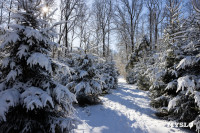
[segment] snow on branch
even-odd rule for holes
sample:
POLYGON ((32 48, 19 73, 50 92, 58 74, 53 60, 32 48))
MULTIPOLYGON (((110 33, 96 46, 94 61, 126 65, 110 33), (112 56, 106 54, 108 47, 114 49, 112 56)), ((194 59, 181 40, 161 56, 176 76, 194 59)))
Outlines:
POLYGON ((54 63, 58 68, 56 72, 59 73, 60 72, 64 74, 64 75, 69 74, 71 77, 71 72, 75 71, 74 70, 64 63, 60 62, 56 60, 52 59, 52 63, 54 63))
POLYGON ((7 57, 3 59, 2 64, 2 68, 6 68, 8 65, 10 61, 10 59, 11 58, 7 57))
POLYGON ((36 108, 42 108, 47 106, 47 104, 48 102, 50 106, 54 108, 54 104, 51 97, 47 92, 42 90, 42 89, 35 87, 31 87, 27 89, 21 94, 21 101, 27 109, 28 110, 32 110, 36 108))
MULTIPOLYGON (((86 88, 86 84, 88 83, 85 82, 81 82, 79 83, 74 87, 74 91, 77 93, 79 93, 82 89, 86 88)), ((92 87, 89 87, 87 86, 88 89, 92 87)), ((89 92, 90 94, 90 91, 89 92)))
POLYGON ((15 106, 19 103, 20 93, 19 94, 18 90, 14 89, 8 89, 6 90, 1 92, 0 95, 0 118, 5 121, 6 121, 6 114, 8 111, 10 107, 14 107, 15 106))
POLYGON ((28 58, 27 63, 27 64, 31 66, 32 67, 34 66, 32 65, 37 65, 38 64, 42 67, 43 67, 48 71, 51 73, 52 73, 52 69, 50 60, 46 55, 39 53, 34 53, 28 58))
POLYGON ((64 110, 65 111, 69 114, 73 113, 71 112, 70 111, 74 110, 72 106, 71 105, 72 102, 77 102, 76 97, 74 94, 69 91, 67 87, 60 84, 56 84, 58 85, 53 89, 53 94, 55 97, 58 103, 61 104, 64 110))
POLYGON ((180 100, 180 96, 177 96, 175 97, 169 101, 168 107, 168 111, 169 110, 173 108, 177 105, 178 100, 180 100))
POLYGON ((177 82, 178 81, 174 80, 168 83, 166 88, 164 89, 168 90, 176 88, 177 84, 177 82))
POLYGON ((3 49, 4 48, 11 43, 16 43, 19 39, 20 41, 19 34, 18 36, 17 32, 8 32, 0 38, 0 41, 4 42, 0 45, 0 49, 3 49))
POLYGON ((197 1, 196 0, 192 0, 192 3, 194 8, 196 12, 200 13, 200 10, 197 6, 197 1))
POLYGON ((196 91, 194 91, 194 96, 195 102, 196 102, 198 107, 200 108, 200 92, 196 91))
POLYGON ((11 70, 8 74, 6 78, 6 80, 7 82, 12 79, 12 80, 16 80, 15 79, 17 75, 17 71, 13 70, 11 70))
POLYGON ((176 92, 178 92, 180 90, 184 90, 186 88, 187 89, 186 96, 189 92, 193 94, 194 94, 195 85, 194 80, 190 79, 190 77, 189 76, 186 76, 178 78, 177 83, 178 81, 178 87, 176 92))
POLYGON ((179 70, 182 69, 184 69, 188 66, 195 65, 193 64, 197 63, 200 59, 192 56, 188 56, 186 57, 181 60, 176 68, 179 70))
POLYGON ((18 47, 19 52, 18 50, 17 54, 21 60, 22 57, 27 55, 27 52, 29 48, 27 45, 20 45, 19 49, 18 47))

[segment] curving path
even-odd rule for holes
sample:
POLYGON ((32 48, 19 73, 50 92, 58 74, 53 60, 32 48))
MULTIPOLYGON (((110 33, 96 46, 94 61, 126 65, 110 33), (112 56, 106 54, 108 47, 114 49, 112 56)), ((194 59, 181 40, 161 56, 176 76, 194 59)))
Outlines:
POLYGON ((154 115, 155 111, 149 106, 150 100, 148 96, 148 92, 142 91, 137 89, 137 86, 127 84, 125 80, 120 77, 119 82, 118 89, 111 91, 113 93, 100 98, 104 101, 102 105, 97 105, 85 107, 84 108, 78 107, 77 110, 77 116, 84 122, 77 126, 79 127, 71 132, 75 133, 188 133, 188 130, 183 130, 176 128, 172 128, 168 126, 169 122, 162 120, 160 120, 154 115))

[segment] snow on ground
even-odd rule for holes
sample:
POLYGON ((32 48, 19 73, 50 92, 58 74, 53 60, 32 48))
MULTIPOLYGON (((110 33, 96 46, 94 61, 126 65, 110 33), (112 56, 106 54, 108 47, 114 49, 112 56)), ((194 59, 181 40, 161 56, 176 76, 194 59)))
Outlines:
POLYGON ((100 98, 102 99, 103 103, 102 105, 97 105, 85 107, 84 108, 78 107, 77 110, 77 116, 84 122, 77 126, 79 127, 71 132, 76 133, 186 133, 186 131, 176 128, 172 128, 167 126, 169 122, 162 120, 160 120, 154 115, 155 111, 149 106, 150 100, 148 96, 148 92, 138 90, 136 86, 132 85, 128 85, 123 78, 119 78, 119 87, 110 94, 100 98))

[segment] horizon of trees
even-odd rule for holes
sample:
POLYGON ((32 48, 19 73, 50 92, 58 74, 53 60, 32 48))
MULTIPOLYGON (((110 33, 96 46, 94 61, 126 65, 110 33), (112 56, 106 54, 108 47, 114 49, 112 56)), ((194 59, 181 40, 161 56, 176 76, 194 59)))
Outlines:
MULTIPOLYGON (((90 1, 82 0, 44 0, 43 3, 48 8, 48 12, 44 13, 44 16, 49 14, 50 11, 54 11, 56 9, 53 22, 59 21, 64 22, 56 27, 59 33, 57 38, 54 39, 63 46, 61 51, 54 50, 60 57, 60 53, 65 53, 72 51, 78 47, 82 48, 86 51, 94 53, 104 57, 108 56, 111 52, 115 46, 118 53, 123 53, 124 58, 127 62, 128 56, 131 52, 133 52, 139 40, 146 34, 149 38, 152 49, 156 49, 161 46, 157 46, 158 41, 162 38, 164 30, 170 22, 170 15, 172 15, 168 9, 172 1, 173 0, 113 0, 94 0, 90 1)), ((11 20, 11 10, 17 10, 17 7, 14 7, 14 0, 0 0, 0 25, 5 27, 5 24, 11 24, 13 20, 11 20)), ((192 14, 194 11, 192 7, 191 1, 182 1, 181 4, 182 8, 181 13, 182 13, 181 17, 185 17, 192 14)), ((178 0, 174 1, 178 3, 178 0)), ((55 56, 55 52, 53 55, 55 56)))

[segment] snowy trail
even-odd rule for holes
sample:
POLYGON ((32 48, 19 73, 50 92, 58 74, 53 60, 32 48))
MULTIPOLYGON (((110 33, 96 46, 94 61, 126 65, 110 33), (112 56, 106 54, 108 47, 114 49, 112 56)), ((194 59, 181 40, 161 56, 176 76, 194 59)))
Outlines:
POLYGON ((78 114, 77 114, 80 119, 84 121, 83 124, 78 125, 77 129, 73 130, 74 133, 184 133, 188 132, 177 128, 173 128, 167 127, 168 122, 163 120, 159 120, 154 114, 155 111, 149 106, 150 100, 148 96, 147 92, 136 89, 136 86, 132 85, 128 85, 123 78, 119 78, 119 86, 117 90, 113 90, 112 94, 107 95, 101 98, 103 102, 103 105, 97 105, 85 107, 83 108, 79 107, 77 108, 78 114))

